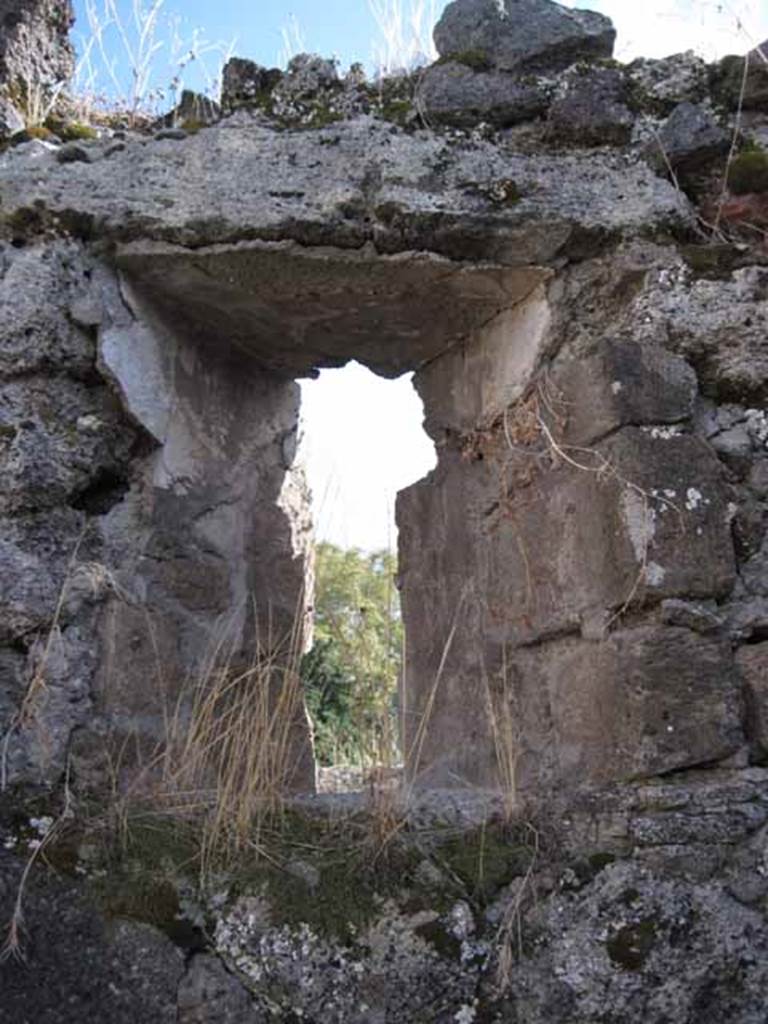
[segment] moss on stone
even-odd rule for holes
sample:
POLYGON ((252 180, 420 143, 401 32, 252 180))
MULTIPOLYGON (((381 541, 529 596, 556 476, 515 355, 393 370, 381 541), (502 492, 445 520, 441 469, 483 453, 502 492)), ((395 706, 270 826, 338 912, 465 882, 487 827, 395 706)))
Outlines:
POLYGON ((488 55, 485 51, 477 49, 470 49, 466 50, 453 52, 440 57, 435 63, 439 65, 450 63, 455 63, 463 65, 477 72, 485 72, 491 70, 492 66, 492 62, 488 55))
POLYGON ((743 252, 733 245, 708 243, 710 244, 693 244, 681 246, 680 251, 683 258, 696 277, 713 280, 729 280, 734 270, 743 264, 745 258, 743 252))
POLYGON ((381 107, 380 114, 383 119, 402 126, 406 124, 410 116, 413 109, 411 101, 406 99, 395 99, 386 103, 381 107))
POLYGON ((731 192, 737 195, 768 192, 768 152, 758 148, 749 148, 737 155, 731 163, 728 172, 728 186, 731 192))
POLYGON ((25 128, 23 134, 29 139, 34 139, 46 141, 52 138, 53 133, 46 125, 30 125, 25 128))
POLYGON ((416 927, 415 932, 423 939, 442 957, 458 961, 461 955, 461 943, 446 927, 444 922, 437 917, 434 921, 427 922, 416 927))
POLYGON ((505 830, 500 827, 481 827, 475 831, 450 840, 440 846, 437 854, 438 862, 444 861, 451 873, 461 881, 468 893, 481 902, 487 902, 505 885, 524 874, 530 866, 532 855, 530 849, 519 841, 519 837, 505 834, 505 830))
POLYGON ((53 116, 46 119, 45 126, 46 128, 64 142, 77 141, 91 141, 98 139, 98 133, 92 126, 76 121, 67 121, 53 116))
POLYGON ((648 958, 656 942, 657 932, 656 922, 651 918, 645 918, 636 923, 625 925, 608 938, 606 945, 606 949, 611 960, 615 965, 625 970, 636 971, 641 969, 648 958))

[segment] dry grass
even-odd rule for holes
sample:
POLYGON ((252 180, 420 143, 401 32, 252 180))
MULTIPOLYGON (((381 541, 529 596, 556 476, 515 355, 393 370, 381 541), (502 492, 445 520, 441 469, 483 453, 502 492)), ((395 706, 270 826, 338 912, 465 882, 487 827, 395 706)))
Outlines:
POLYGON ((512 669, 508 662, 508 653, 505 647, 500 672, 495 680, 491 680, 486 673, 483 680, 486 708, 502 796, 504 820, 508 825, 518 811, 518 764, 521 750, 520 727, 517 711, 517 703, 511 678, 512 669))
POLYGON ((218 100, 223 66, 232 55, 235 42, 208 41, 199 29, 184 30, 180 15, 166 12, 166 0, 152 0, 147 7, 142 0, 130 0, 129 4, 119 5, 116 0, 85 0, 85 20, 88 33, 80 37, 80 53, 73 88, 73 106, 78 119, 98 122, 106 116, 124 118, 131 125, 143 123, 176 104, 191 70, 203 84, 197 89, 218 100))
POLYGON ((280 814, 287 794, 294 788, 300 759, 307 756, 308 725, 299 670, 303 647, 303 614, 296 614, 293 625, 284 636, 256 635, 252 651, 245 662, 233 636, 225 633, 213 647, 189 693, 185 691, 165 718, 165 738, 144 777, 156 777, 158 785, 152 797, 163 810, 199 821, 202 871, 228 860, 247 849, 258 849, 263 828, 280 814))
POLYGON ((368 7, 379 33, 379 39, 374 48, 373 54, 375 66, 380 77, 411 71, 425 62, 431 62, 437 56, 432 37, 432 29, 437 19, 437 0, 408 0, 407 6, 402 0, 368 0, 368 7))
POLYGON ((6 938, 0 950, 0 963, 8 959, 25 960, 23 945, 24 917, 24 899, 30 874, 35 864, 49 846, 55 844, 74 816, 72 797, 67 776, 64 787, 65 799, 63 809, 50 826, 43 837, 33 848, 25 864, 16 893, 13 912, 7 927, 6 938))

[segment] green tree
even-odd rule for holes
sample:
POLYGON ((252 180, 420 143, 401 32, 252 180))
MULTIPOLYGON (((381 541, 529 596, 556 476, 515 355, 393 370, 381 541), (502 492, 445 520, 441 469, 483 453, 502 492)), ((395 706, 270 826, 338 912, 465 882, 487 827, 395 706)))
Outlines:
POLYGON ((398 593, 395 585, 396 558, 388 551, 365 553, 357 549, 343 549, 324 541, 316 547, 315 646, 304 659, 303 672, 309 710, 314 720, 318 755, 322 762, 348 760, 358 763, 382 763, 396 757, 396 735, 395 708, 402 653, 402 627, 398 593))

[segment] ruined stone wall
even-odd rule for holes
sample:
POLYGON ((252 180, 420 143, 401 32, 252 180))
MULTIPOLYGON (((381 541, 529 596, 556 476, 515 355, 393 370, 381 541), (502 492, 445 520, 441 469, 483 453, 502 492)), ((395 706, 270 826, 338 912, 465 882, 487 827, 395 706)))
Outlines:
MULTIPOLYGON (((766 355, 768 128, 764 66, 733 57, 709 67, 691 54, 622 66, 610 60, 613 32, 605 18, 538 0, 455 0, 437 32, 442 59, 418 76, 374 86, 303 54, 283 74, 239 60, 229 66, 222 109, 191 104, 148 131, 112 130, 77 144, 15 135, 0 154, 0 840, 0 908, 11 913, 25 855, 41 834, 25 800, 33 782, 54 802, 68 765, 65 801, 105 782, 104 745, 149 759, 163 737, 169 704, 185 708, 219 638, 231 637, 234 665, 247 660, 265 631, 306 633, 311 559, 307 498, 295 460, 299 378, 355 358, 386 377, 412 371, 439 460, 434 472, 399 495, 400 567, 407 650, 401 700, 409 782, 401 796, 371 791, 370 817, 324 815, 313 801, 295 804, 269 857, 201 888, 177 821, 155 846, 101 866, 86 822, 60 862, 87 882, 31 881, 28 924, 45 985, 2 964, 4 1008, 47 1023, 92 990, 100 1018, 261 1021, 280 1017, 355 1022, 667 1023, 764 1024, 768 940, 766 662, 768 648, 766 355), (70 958, 73 933, 89 936, 88 978, 70 958), (115 982, 116 961, 144 980, 139 988, 115 982)), ((292 724, 296 788, 313 788, 309 730, 302 712, 292 724)))
MULTIPOLYGON (((534 375, 521 401, 488 405, 475 420, 444 416, 431 424, 441 458, 433 474, 401 495, 398 504, 406 621, 414 621, 409 652, 411 679, 421 680, 411 721, 417 722, 443 664, 433 720, 421 746, 423 764, 412 767, 438 783, 495 782, 505 757, 514 758, 514 783, 524 792, 642 777, 748 754, 746 733, 759 728, 752 703, 746 715, 739 663, 754 665, 759 653, 738 648, 761 638, 763 508, 759 481, 765 461, 765 416, 753 375, 761 344, 760 271, 745 272, 729 286, 699 280, 679 255, 650 246, 621 249, 564 274, 551 288, 538 316, 524 321, 521 346, 538 332, 550 354, 545 369, 534 375), (702 370, 713 332, 726 328, 718 349, 725 365, 700 385, 692 363, 702 370), (498 751, 492 732, 512 728, 498 751), (474 696, 468 729, 467 692, 474 696)), ((452 353, 420 372, 416 382, 428 405, 452 353)), ((473 380, 473 349, 468 346, 463 370, 473 380)), ((498 358, 489 376, 498 383, 505 371, 498 358)))
MULTIPOLYGON (((125 283, 73 241, 5 250, 2 286, 6 324, 2 393, 4 489, 3 506, 5 781, 55 780, 61 772, 72 739, 80 751, 94 749, 110 735, 143 737, 146 757, 161 740, 181 691, 193 688, 217 649, 240 665, 257 640, 269 649, 286 648, 295 622, 303 643, 308 522, 303 478, 292 469, 298 430, 298 390, 293 383, 261 372, 232 352, 212 353, 185 347, 145 322, 125 283)), ((312 787, 312 763, 303 763, 301 787, 312 787)))
MULTIPOLYGON (((341 82, 328 62, 302 57, 285 76, 238 62, 223 104, 233 115, 200 132, 161 126, 155 138, 131 131, 85 143, 20 142, 1 156, 8 260, 47 264, 64 244, 91 267, 86 313, 66 324, 89 344, 90 373, 125 425, 103 466, 73 445, 80 475, 61 492, 45 492, 56 514, 97 490, 95 518, 111 554, 94 560, 118 583, 98 617, 93 689, 114 719, 155 731, 157 705, 144 703, 153 660, 189 673, 218 624, 238 618, 249 598, 287 623, 301 602, 307 527, 293 466, 298 407, 294 379, 355 358, 387 376, 413 369, 440 460, 434 474, 401 496, 398 513, 408 655, 402 701, 412 776, 426 784, 498 784, 538 795, 571 783, 604 783, 740 756, 746 748, 743 693, 732 650, 750 627, 726 625, 743 592, 739 568, 761 545, 762 496, 747 482, 760 473, 761 372, 723 313, 729 288, 751 312, 760 278, 754 221, 725 204, 719 214, 742 268, 722 286, 706 277, 722 248, 698 245, 711 198, 720 194, 729 139, 727 67, 711 69, 691 56, 621 68, 572 62, 574 46, 586 61, 610 44, 602 23, 577 29, 567 19, 532 40, 526 74, 491 55, 480 66, 448 48, 408 100, 368 89, 357 75, 341 82), (431 124, 423 90, 456 64, 476 83, 535 88, 544 106, 497 118, 479 101, 450 125, 487 117, 502 131, 418 128, 417 112, 431 124), (752 448, 736 478, 713 439, 744 429, 752 448), (159 640, 137 639, 149 607, 159 640), (656 136, 676 169, 676 185, 667 179, 656 136), (501 751, 493 737, 501 722, 507 736, 501 751)), ((15 666, 55 619, 50 593, 45 614, 24 625, 15 666)), ((7 437, 13 459, 23 437, 13 418, 7 437)), ((764 129, 759 110, 749 115, 756 146, 764 129)))

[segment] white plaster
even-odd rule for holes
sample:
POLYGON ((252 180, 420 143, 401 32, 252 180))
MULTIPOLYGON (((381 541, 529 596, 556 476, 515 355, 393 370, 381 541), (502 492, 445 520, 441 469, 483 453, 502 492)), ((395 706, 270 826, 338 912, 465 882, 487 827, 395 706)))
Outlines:
POLYGON ((655 510, 651 508, 645 496, 632 487, 625 487, 622 496, 622 509, 625 526, 637 560, 640 564, 646 561, 648 548, 655 534, 656 516, 655 510))
POLYGON ((686 499, 685 506, 688 511, 696 511, 703 504, 708 504, 708 501, 705 500, 702 494, 697 488, 689 487, 686 492, 686 499))
POLYGON ((551 316, 544 283, 540 284, 519 304, 503 311, 469 341, 464 349, 461 366, 456 366, 453 373, 452 395, 456 419, 465 424, 491 423, 521 397, 532 380, 548 341, 551 316))
POLYGON ((656 425, 654 426, 647 426, 640 428, 643 432, 649 434, 653 439, 668 440, 681 435, 683 431, 681 427, 673 425, 666 425, 662 426, 656 425))
POLYGON ((661 586, 666 576, 666 570, 661 566, 654 562, 649 562, 645 569, 645 580, 648 585, 656 587, 661 586))
POLYGON ((172 389, 169 384, 168 355, 159 332, 133 317, 129 311, 130 296, 124 285, 122 298, 116 286, 112 285, 107 294, 108 321, 99 334, 99 368, 111 379, 129 413, 162 445, 166 439, 171 411, 171 399, 172 389))

